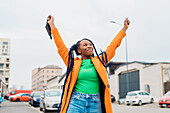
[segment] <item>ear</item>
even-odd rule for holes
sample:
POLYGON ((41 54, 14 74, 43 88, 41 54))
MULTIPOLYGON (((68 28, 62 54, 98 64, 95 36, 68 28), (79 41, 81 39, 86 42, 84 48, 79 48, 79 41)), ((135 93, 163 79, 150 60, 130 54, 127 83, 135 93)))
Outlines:
POLYGON ((80 55, 81 53, 81 51, 79 47, 77 50, 77 51, 80 55))

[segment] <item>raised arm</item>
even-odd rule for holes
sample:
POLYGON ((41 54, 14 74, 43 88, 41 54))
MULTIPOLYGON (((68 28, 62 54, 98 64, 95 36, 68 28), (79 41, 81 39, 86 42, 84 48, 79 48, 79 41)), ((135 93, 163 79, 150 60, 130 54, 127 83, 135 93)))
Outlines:
POLYGON ((59 55, 60 55, 64 62, 67 67, 68 64, 68 55, 69 51, 67 47, 65 45, 56 27, 55 26, 54 21, 54 17, 53 17, 50 15, 49 14, 47 21, 48 19, 49 26, 50 24, 51 32, 52 33, 56 46, 57 46, 59 55))
POLYGON ((105 51, 107 55, 108 63, 115 55, 116 48, 120 46, 122 39, 125 37, 126 33, 125 33, 128 28, 130 24, 130 22, 127 17, 124 22, 124 25, 122 29, 116 36, 112 41, 105 51))

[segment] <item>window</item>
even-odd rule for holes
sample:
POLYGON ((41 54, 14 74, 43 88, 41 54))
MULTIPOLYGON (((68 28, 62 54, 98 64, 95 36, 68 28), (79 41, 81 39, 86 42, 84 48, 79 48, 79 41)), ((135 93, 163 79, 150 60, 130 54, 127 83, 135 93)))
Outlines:
POLYGON ((0 74, 3 74, 3 71, 0 71, 0 74))
POLYGON ((143 91, 144 95, 150 95, 148 93, 144 92, 143 91))
POLYGON ((8 84, 8 78, 5 78, 5 79, 8 84))
POLYGON ((7 55, 7 53, 3 53, 2 55, 7 55))
POLYGON ((0 67, 3 67, 3 64, 0 64, 0 67))
POLYGON ((6 61, 9 62, 9 58, 7 58, 6 61))
POLYGON ((128 96, 137 96, 137 94, 135 93, 128 93, 128 96))
POLYGON ((9 43, 7 42, 3 42, 3 44, 7 45, 9 43))
POLYGON ((169 81, 170 79, 170 68, 167 69, 168 73, 169 81))
POLYGON ((142 92, 137 93, 140 95, 142 95, 142 92))
POLYGON ((15 94, 16 92, 17 91, 13 91, 12 93, 11 91, 11 94, 15 94))
POLYGON ((9 68, 9 64, 6 64, 6 67, 9 68))

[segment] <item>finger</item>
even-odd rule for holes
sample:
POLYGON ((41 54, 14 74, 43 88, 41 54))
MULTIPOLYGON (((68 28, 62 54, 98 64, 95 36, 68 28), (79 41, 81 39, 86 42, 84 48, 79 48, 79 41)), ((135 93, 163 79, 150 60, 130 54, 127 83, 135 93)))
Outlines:
POLYGON ((51 20, 49 19, 51 18, 47 18, 47 21, 51 20))
POLYGON ((130 21, 128 20, 127 19, 127 24, 130 25, 130 21))

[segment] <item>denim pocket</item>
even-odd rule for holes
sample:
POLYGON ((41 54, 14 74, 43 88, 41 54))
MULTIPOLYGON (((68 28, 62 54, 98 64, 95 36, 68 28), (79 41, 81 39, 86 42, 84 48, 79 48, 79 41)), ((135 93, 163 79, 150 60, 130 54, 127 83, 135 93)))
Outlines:
POLYGON ((80 95, 76 94, 72 94, 71 99, 75 100, 79 100, 80 99, 80 95))
POLYGON ((100 98, 101 97, 94 97, 92 98, 94 103, 99 103, 101 101, 100 98))

